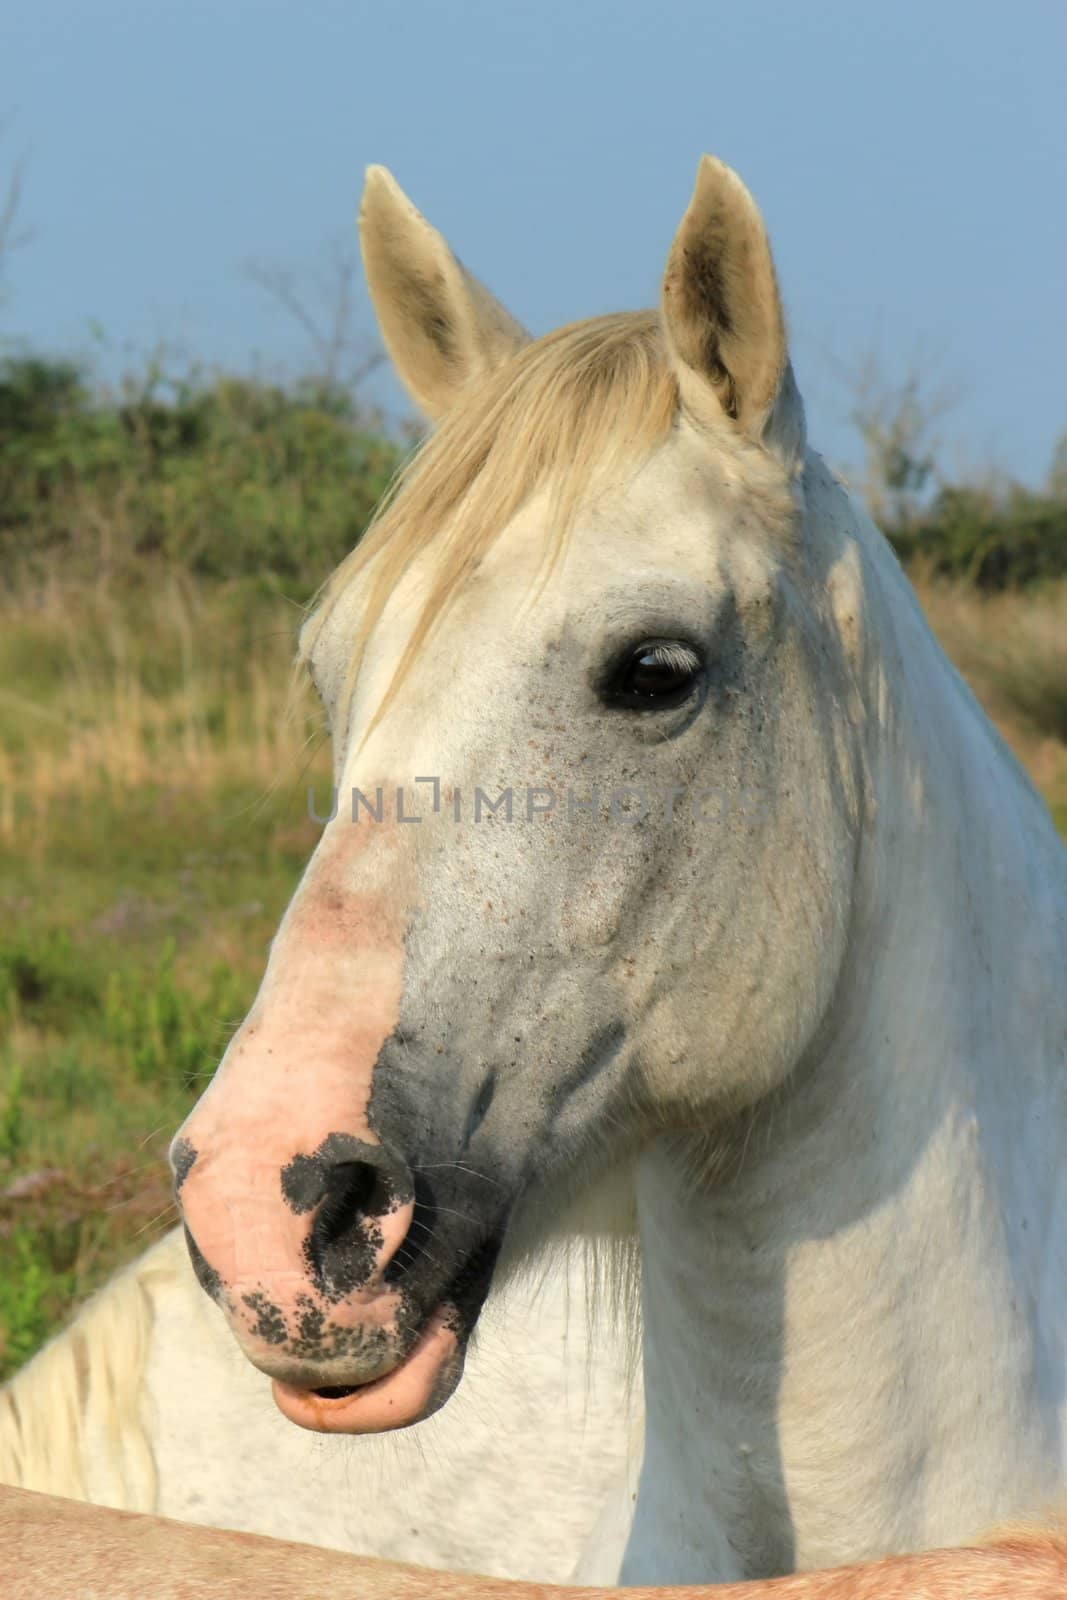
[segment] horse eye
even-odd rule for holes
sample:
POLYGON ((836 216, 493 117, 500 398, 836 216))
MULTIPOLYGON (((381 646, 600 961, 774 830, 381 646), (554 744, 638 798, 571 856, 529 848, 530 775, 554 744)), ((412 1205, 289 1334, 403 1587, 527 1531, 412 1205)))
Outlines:
POLYGON ((643 643, 623 662, 608 690, 608 698, 617 705, 641 709, 663 709, 681 702, 690 691, 701 670, 701 660, 692 646, 677 641, 651 640, 643 643))

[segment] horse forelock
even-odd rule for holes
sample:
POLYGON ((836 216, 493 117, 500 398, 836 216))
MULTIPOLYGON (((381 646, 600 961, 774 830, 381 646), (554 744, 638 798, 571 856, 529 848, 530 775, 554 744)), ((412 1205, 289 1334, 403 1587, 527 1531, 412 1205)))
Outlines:
POLYGON ((525 346, 465 398, 415 452, 396 477, 362 540, 337 568, 318 595, 302 635, 297 665, 302 670, 338 602, 358 584, 365 591, 342 700, 346 703, 366 647, 392 593, 413 561, 433 549, 434 567, 420 615, 375 719, 392 699, 429 634, 463 584, 520 509, 540 489, 550 492, 545 534, 545 567, 549 569, 564 547, 579 507, 604 485, 626 477, 668 437, 678 412, 678 391, 655 312, 613 314, 569 325, 525 346))

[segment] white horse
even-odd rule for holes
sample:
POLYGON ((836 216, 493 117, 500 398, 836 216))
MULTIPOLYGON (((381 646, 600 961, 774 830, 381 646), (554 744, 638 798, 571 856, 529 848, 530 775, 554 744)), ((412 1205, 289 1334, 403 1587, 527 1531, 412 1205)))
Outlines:
POLYGON ((625 1525, 612 1529, 610 1518, 632 1504, 640 1461, 640 1393, 627 1350, 602 1329, 590 1343, 584 1275, 577 1259, 566 1270, 555 1264, 517 1284, 480 1331, 463 1396, 418 1429, 388 1438, 322 1438, 291 1426, 270 1402, 268 1383, 241 1356, 192 1274, 184 1242, 177 1230, 114 1279, 0 1393, 0 1482, 106 1506, 311 1543, 360 1554, 544 1582, 595 1581, 616 1569, 625 1525))
MULTIPOLYGON (((771 258, 759 212, 734 174, 706 159, 667 264, 661 314, 598 318, 530 343, 379 168, 370 172, 362 216, 364 259, 386 345, 412 393, 440 424, 359 548, 334 577, 305 633, 305 655, 332 719, 339 803, 277 935, 259 998, 172 1152, 196 1272, 288 1417, 326 1432, 372 1432, 454 1412, 468 1338, 488 1291, 605 1180, 640 1242, 646 1437, 637 1504, 621 1573, 627 1583, 735 1580, 966 1540, 987 1524, 1062 1497, 1065 1466, 1067 859, 1041 802, 933 640, 888 547, 806 443, 771 258)), ((605 1544, 627 1526, 620 1495, 605 1544)))
POLYGON ((601 1173, 633 1173, 642 1276, 647 1444, 623 1581, 685 1582, 753 1577, 965 1539, 988 1522, 1058 1496, 1064 1481, 1067 1276, 1067 941, 1064 850, 1038 797, 937 645, 889 548, 806 442, 769 247, 756 205, 731 171, 706 158, 666 266, 661 315, 612 315, 529 342, 380 169, 370 171, 362 212, 363 254, 384 340, 403 380, 439 427, 323 598, 304 635, 304 653, 332 721, 339 803, 278 932, 258 1000, 173 1149, 177 1185, 198 1273, 287 1415, 311 1428, 359 1432, 406 1425, 447 1401, 497 1260, 519 1259, 601 1173))

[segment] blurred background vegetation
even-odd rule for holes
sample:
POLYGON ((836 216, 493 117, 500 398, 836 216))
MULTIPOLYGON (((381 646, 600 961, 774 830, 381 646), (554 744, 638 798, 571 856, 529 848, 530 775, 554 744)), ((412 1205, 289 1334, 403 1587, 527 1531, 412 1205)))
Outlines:
MULTIPOLYGON (((14 1369, 117 1264, 148 1244, 173 1219, 163 1155, 169 1139, 254 993, 270 937, 317 835, 305 812, 307 782, 329 777, 321 720, 311 701, 290 698, 291 647, 304 602, 358 537, 414 436, 387 424, 360 396, 371 361, 348 362, 347 310, 315 322, 279 275, 258 278, 312 333, 311 376, 282 383, 179 366, 160 352, 115 387, 98 383, 87 365, 0 342, 0 1376, 14 1369)), ((1002 481, 947 481, 932 433, 938 410, 915 377, 893 388, 868 364, 851 385, 852 414, 866 454, 858 485, 910 571, 936 631, 1067 827, 1067 437, 1041 490, 1002 481)))

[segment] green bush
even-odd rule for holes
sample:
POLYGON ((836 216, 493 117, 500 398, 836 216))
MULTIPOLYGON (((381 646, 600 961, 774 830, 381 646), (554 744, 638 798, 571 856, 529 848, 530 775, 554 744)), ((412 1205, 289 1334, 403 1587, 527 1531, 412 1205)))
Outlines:
POLYGON ((91 979, 85 974, 82 955, 74 947, 69 933, 64 930, 50 930, 43 935, 27 936, 16 929, 0 947, 0 1020, 14 1020, 16 1016, 42 1025, 61 1024, 69 1014, 95 1005, 96 999, 91 979))
POLYGON ((16 1064, 8 1069, 0 1105, 0 1161, 13 1162, 18 1156, 23 1145, 26 1121, 23 1091, 23 1076, 21 1067, 16 1064))
MULTIPOLYGON (((81 943, 75 944, 67 931, 55 931, 29 939, 18 938, 0 948, 0 1025, 17 1021, 62 1032, 72 1017, 93 1020, 117 1065, 142 1083, 167 1082, 186 1090, 212 1071, 226 1042, 227 1031, 243 1013, 247 1000, 244 984, 224 965, 217 964, 193 986, 179 982, 175 972, 175 939, 167 937, 154 967, 101 970, 81 943)), ((0 1157, 14 1158, 22 1139, 24 1087, 22 1069, 16 1064, 0 1083, 0 1157)))
POLYGON ((222 376, 172 383, 164 399, 162 382, 151 373, 139 393, 113 398, 94 393, 84 373, 72 363, 20 356, 0 363, 0 564, 6 570, 31 568, 56 555, 89 573, 133 566, 149 555, 210 578, 265 574, 302 594, 310 591, 358 540, 401 459, 403 449, 343 391, 308 382, 290 388, 222 376))
MULTIPOLYGON (((95 391, 85 370, 68 361, 21 355, 0 362, 0 569, 32 569, 56 558, 91 576, 109 570, 144 576, 159 562, 211 578, 259 577, 299 599, 306 598, 360 537, 402 458, 404 448, 342 388, 309 381, 286 387, 220 375, 172 380, 155 367, 116 397, 95 391)), ((905 564, 991 590, 1015 588, 1067 575, 1067 500, 1013 486, 997 494, 971 487, 948 486, 926 507, 885 530, 905 564)), ((907 460, 893 472, 903 482, 907 460)))
POLYGON ((972 487, 944 487, 927 510, 906 526, 886 530, 904 565, 919 566, 931 575, 962 580, 986 591, 1012 589, 1067 576, 1067 503, 1014 486, 998 496, 972 487))
POLYGON ((33 356, 7 358, 0 369, 0 438, 13 447, 17 441, 52 434, 65 420, 84 414, 89 398, 82 371, 75 363, 33 356))
POLYGON ((226 1034, 241 1018, 245 997, 229 968, 217 964, 209 975, 206 993, 193 993, 176 983, 174 971, 175 944, 168 938, 154 974, 132 974, 124 970, 109 974, 104 1003, 104 1035, 119 1059, 140 1083, 171 1081, 183 1089, 196 1089, 213 1072, 226 1041, 226 1034))
POLYGON ((38 1249, 34 1234, 28 1229, 16 1228, 7 1240, 8 1269, 0 1277, 0 1377, 5 1377, 33 1355, 52 1330, 54 1313, 48 1303, 49 1295, 70 1291, 60 1275, 52 1273, 38 1249))

